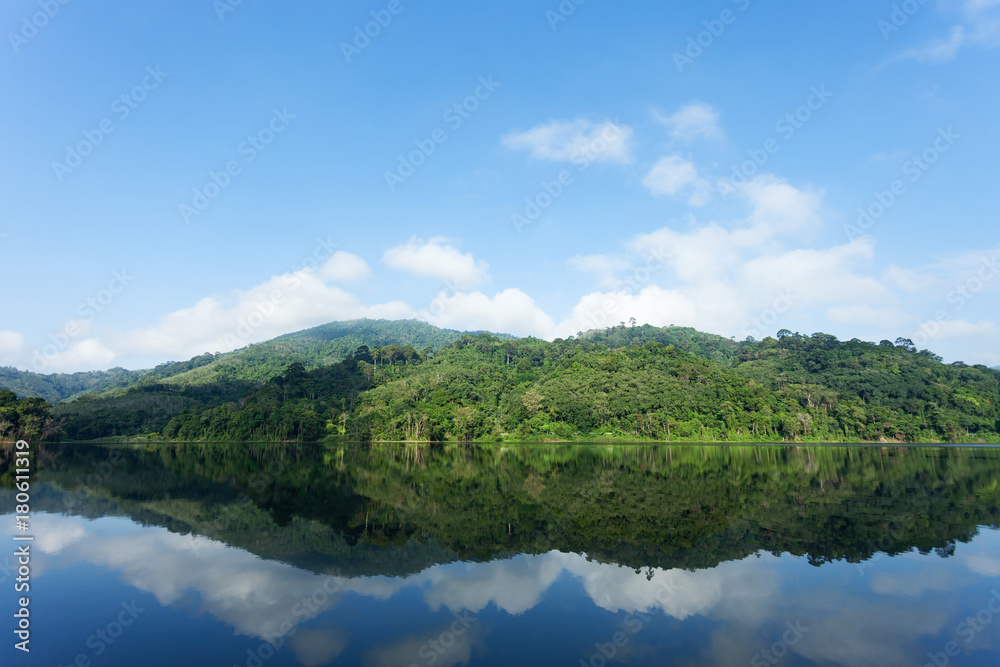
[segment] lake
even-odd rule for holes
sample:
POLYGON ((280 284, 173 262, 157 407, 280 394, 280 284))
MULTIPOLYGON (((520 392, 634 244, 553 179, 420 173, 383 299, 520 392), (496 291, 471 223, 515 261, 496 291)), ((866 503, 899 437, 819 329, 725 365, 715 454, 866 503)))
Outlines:
POLYGON ((162 666, 364 665, 374 667, 480 665, 874 665, 1000 665, 1000 449, 955 447, 802 447, 623 445, 373 445, 146 444, 142 445, 37 445, 31 484, 30 656, 14 649, 11 618, 17 609, 15 543, 13 450, 0 448, 1 611, 5 619, 2 664, 162 666))

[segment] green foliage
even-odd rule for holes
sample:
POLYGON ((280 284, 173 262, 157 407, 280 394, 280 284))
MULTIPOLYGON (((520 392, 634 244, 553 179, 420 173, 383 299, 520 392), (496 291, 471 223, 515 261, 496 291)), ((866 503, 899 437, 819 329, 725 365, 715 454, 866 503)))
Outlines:
POLYGON ((22 439, 32 440, 45 438, 55 434, 58 429, 57 425, 50 417, 51 406, 44 400, 36 397, 32 397, 19 400, 15 394, 8 390, 0 390, 0 442, 11 442, 22 439))
POLYGON ((217 355, 214 361, 192 371, 172 376, 167 382, 180 385, 213 383, 224 377, 256 384, 266 383, 273 377, 283 374, 289 365, 298 363, 308 370, 336 363, 362 346, 386 348, 395 345, 397 355, 407 348, 412 352, 427 347, 436 349, 463 336, 462 332, 444 329, 416 320, 391 321, 363 319, 343 322, 336 322, 280 337, 225 354, 217 355))
POLYGON ((9 367, 0 367, 0 388, 7 389, 22 397, 32 396, 42 398, 53 404, 86 395, 123 390, 139 382, 161 380, 194 369, 212 362, 215 357, 209 353, 183 362, 170 362, 159 365, 152 369, 133 371, 118 367, 105 371, 91 371, 68 374, 41 374, 28 371, 22 371, 9 367))
MULTIPOLYGON (((982 366, 946 365, 928 351, 916 351, 910 341, 842 342, 824 333, 805 336, 782 329, 778 337, 739 343, 686 328, 618 327, 565 340, 511 339, 488 334, 462 334, 436 351, 430 345, 362 342, 348 351, 345 360, 311 368, 304 362, 293 362, 263 384, 250 380, 285 357, 272 357, 240 372, 211 371, 219 359, 161 383, 145 382, 107 397, 58 406, 57 414, 66 418, 65 434, 76 439, 153 434, 172 439, 308 441, 330 436, 379 441, 562 440, 605 438, 625 440, 752 442, 982 442, 997 439, 1000 426, 1000 373, 982 366), (193 381, 191 373, 214 372, 212 381, 193 381)), ((351 333, 351 345, 364 340, 361 333, 351 333)))

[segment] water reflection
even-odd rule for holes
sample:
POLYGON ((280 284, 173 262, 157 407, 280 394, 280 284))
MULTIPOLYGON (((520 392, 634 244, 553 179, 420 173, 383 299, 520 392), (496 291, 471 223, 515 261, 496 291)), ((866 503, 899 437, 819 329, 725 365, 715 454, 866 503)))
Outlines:
MULTIPOLYGON (((33 516, 39 632, 49 634, 49 664, 69 664, 95 628, 88 601, 101 596, 159 606, 158 616, 135 631, 158 635, 164 654, 143 664, 329 664, 396 665, 519 664, 838 665, 996 664, 1000 619, 968 625, 1000 592, 1000 532, 982 526, 996 525, 998 462, 996 450, 892 449, 659 449, 529 448, 504 453, 483 449, 333 451, 310 448, 284 450, 290 461, 269 471, 266 486, 254 481, 261 464, 236 448, 171 447, 123 451, 108 474, 87 481, 88 472, 110 457, 107 449, 48 449, 35 487, 38 506, 52 511, 33 516), (46 627, 46 605, 57 602, 73 610, 58 628, 46 627), (188 644, 170 640, 192 629, 199 637, 188 644)), ((93 663, 135 665, 146 648, 121 641, 93 663)))

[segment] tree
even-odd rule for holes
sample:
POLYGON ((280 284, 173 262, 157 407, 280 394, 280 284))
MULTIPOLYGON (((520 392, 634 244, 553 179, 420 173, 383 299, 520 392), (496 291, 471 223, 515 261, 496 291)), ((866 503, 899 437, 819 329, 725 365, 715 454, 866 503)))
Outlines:
POLYGON ((525 394, 522 400, 524 406, 528 413, 529 417, 535 415, 538 411, 544 398, 535 388, 530 388, 525 394))

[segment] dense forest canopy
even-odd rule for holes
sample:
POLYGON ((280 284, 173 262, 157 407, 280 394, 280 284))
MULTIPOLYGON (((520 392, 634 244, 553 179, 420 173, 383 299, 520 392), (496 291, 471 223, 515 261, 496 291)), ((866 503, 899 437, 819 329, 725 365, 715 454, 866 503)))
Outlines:
POLYGON ((55 406, 65 436, 74 440, 138 436, 183 440, 232 440, 310 441, 328 437, 388 441, 625 439, 629 440, 759 442, 781 441, 822 442, 888 441, 903 442, 996 442, 1000 428, 1000 373, 981 365, 947 364, 903 337, 893 342, 840 341, 823 332, 808 336, 783 330, 776 337, 739 342, 681 327, 621 326, 550 342, 532 338, 514 339, 487 334, 463 334, 439 348, 407 344, 359 345, 336 362, 311 367, 296 361, 260 382, 251 379, 280 363, 271 359, 253 371, 231 372, 217 366, 210 381, 190 375, 219 363, 219 359, 161 381, 147 380, 123 390, 55 406))
POLYGON ((58 431, 58 425, 50 416, 51 407, 47 402, 39 398, 18 399, 14 393, 8 390, 0 390, 0 442, 12 442, 22 439, 41 439, 56 435, 58 431))

